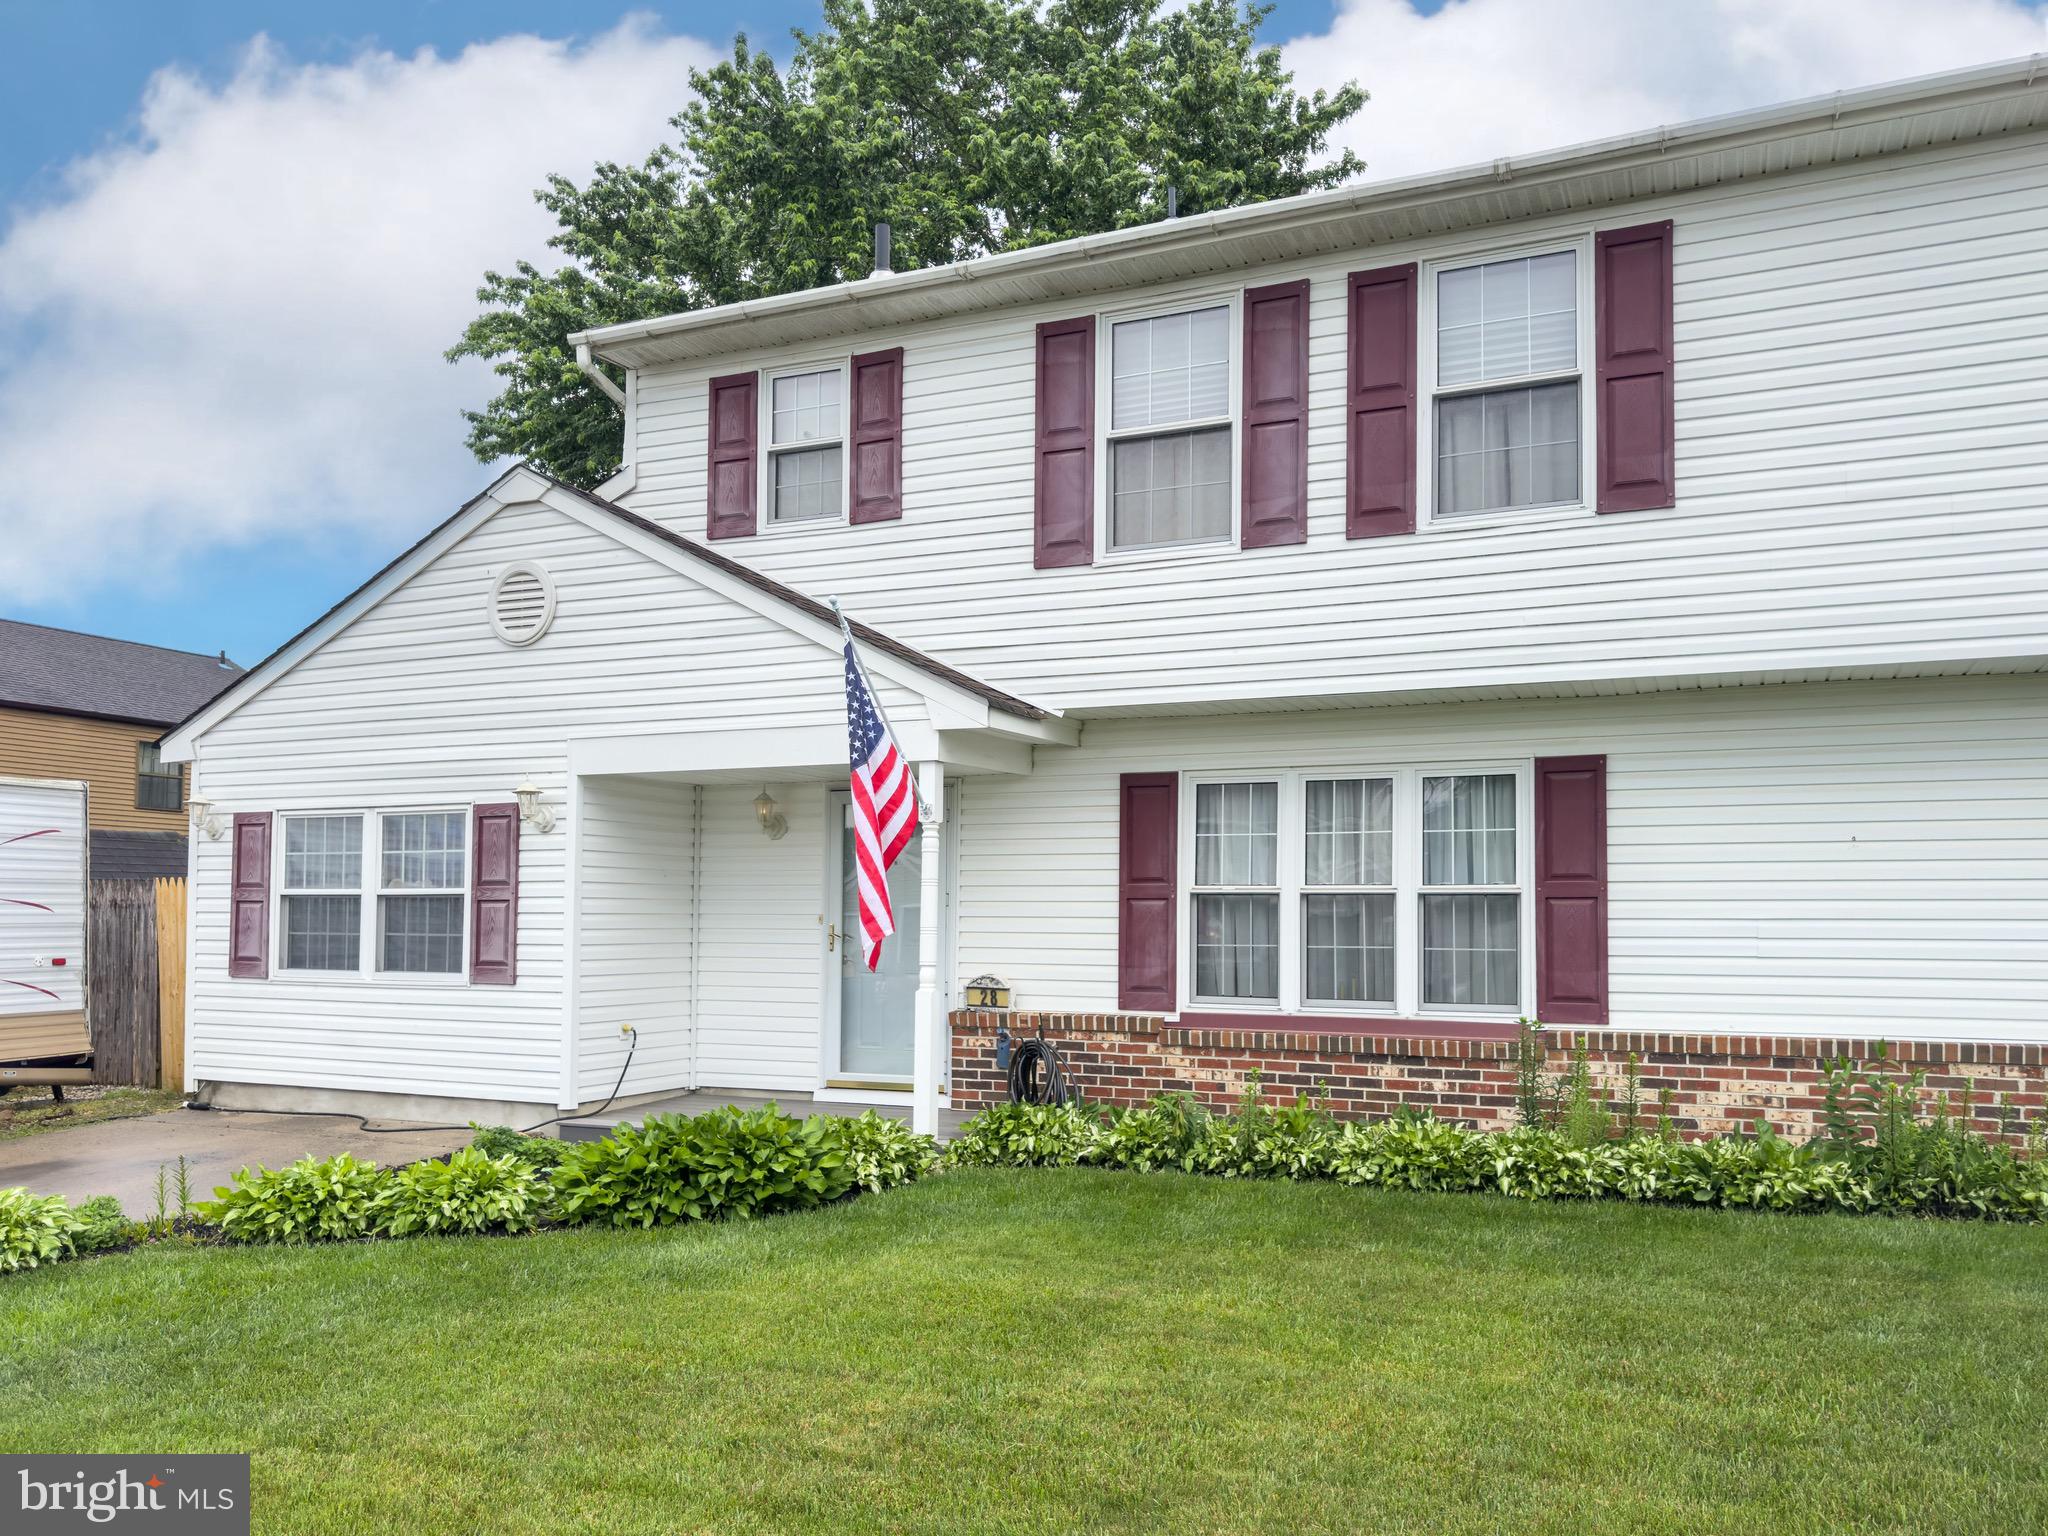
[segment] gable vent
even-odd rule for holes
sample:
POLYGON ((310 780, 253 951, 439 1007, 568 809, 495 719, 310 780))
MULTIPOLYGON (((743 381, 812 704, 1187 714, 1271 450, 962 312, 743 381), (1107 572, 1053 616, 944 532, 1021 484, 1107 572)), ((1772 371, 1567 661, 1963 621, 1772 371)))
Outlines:
POLYGON ((543 568, 529 562, 516 562, 503 567, 493 582, 489 602, 489 615, 493 631, 502 642, 514 646, 526 646, 539 639, 547 630, 555 613, 556 595, 553 580, 543 568))

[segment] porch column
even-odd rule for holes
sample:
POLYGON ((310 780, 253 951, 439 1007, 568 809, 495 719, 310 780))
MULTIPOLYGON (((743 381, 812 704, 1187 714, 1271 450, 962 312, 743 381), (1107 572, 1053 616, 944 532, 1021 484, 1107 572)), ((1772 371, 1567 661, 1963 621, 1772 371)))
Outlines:
POLYGON ((939 975, 943 903, 942 824, 945 812, 943 764, 929 761, 916 764, 918 784, 928 815, 920 828, 919 982, 915 1000, 912 1129, 920 1134, 936 1135, 939 1121, 939 1071, 938 1048, 944 1029, 944 1004, 939 975))

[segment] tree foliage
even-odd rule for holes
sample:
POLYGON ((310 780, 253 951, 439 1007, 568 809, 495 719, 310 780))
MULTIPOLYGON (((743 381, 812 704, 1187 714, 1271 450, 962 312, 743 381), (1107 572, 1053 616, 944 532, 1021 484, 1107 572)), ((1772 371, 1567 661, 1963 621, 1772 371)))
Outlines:
POLYGON ((1160 219, 1169 184, 1188 214, 1335 186, 1363 168, 1350 150, 1321 161, 1330 133, 1365 101, 1356 85, 1304 95, 1254 32, 1270 8, 1202 0, 1167 15, 1151 0, 825 0, 823 30, 798 33, 786 71, 740 36, 729 59, 690 77, 696 98, 672 121, 680 143, 659 145, 641 165, 599 164, 585 185, 556 174, 535 195, 560 225, 550 244, 566 261, 551 272, 522 261, 510 273, 488 272, 477 296, 486 307, 447 356, 492 359, 502 390, 483 410, 469 413, 469 446, 481 461, 518 455, 580 485, 595 485, 619 464, 619 424, 612 406, 577 368, 567 335, 591 327, 823 285, 867 275, 874 221, 893 224, 896 268, 912 269, 1160 219))

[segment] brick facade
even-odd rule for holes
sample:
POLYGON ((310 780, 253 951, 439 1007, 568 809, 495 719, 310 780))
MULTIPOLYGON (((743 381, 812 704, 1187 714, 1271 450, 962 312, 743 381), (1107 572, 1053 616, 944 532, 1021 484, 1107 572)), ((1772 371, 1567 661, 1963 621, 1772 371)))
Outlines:
MULTIPOLYGON (((1138 1014, 1010 1013, 964 1009, 951 1014, 951 1104, 968 1111, 1007 1099, 1007 1086, 995 1063, 995 1030, 1006 1021, 1015 1042, 1042 1034, 1058 1045, 1069 1082, 1088 1100, 1131 1106, 1167 1090, 1189 1091, 1214 1110, 1233 1106, 1254 1067, 1269 1103, 1324 1089, 1336 1114, 1349 1118, 1380 1118, 1403 1104, 1431 1109, 1442 1118, 1490 1129, 1514 1125, 1517 1072, 1515 1041, 1192 1027, 1138 1014)), ((1644 1124, 1654 1123, 1661 1090, 1669 1087, 1672 1119, 1683 1132, 1724 1135, 1765 1121, 1779 1133, 1802 1141, 1820 1129, 1827 1064, 1841 1057, 1873 1065, 1878 1042, 1827 1038, 1693 1036, 1553 1028, 1546 1031, 1546 1072, 1553 1078, 1569 1069, 1573 1049, 1584 1040, 1593 1081, 1619 1109, 1630 1052, 1637 1056, 1644 1124)), ((1956 1107, 1968 1090, 1979 1129, 1996 1133, 2006 1103, 2030 1125, 2042 1115, 2048 1088, 2048 1046, 1900 1041, 1889 1046, 1886 1071, 1924 1072, 1927 1108, 1944 1092, 1956 1107)))

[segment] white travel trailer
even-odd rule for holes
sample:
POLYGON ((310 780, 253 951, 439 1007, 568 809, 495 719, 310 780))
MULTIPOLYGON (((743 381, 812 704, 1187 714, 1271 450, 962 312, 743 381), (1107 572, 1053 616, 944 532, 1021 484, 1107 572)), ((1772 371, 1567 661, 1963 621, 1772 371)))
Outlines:
POLYGON ((87 1020, 86 920, 88 881, 87 784, 77 781, 0 777, 0 1093, 20 1083, 62 1084, 88 1081, 91 1046, 87 1020))

